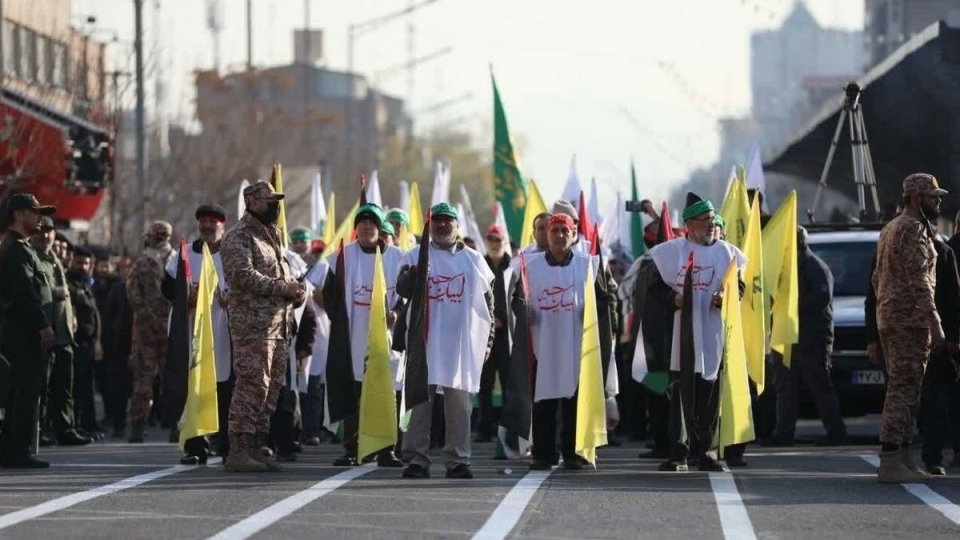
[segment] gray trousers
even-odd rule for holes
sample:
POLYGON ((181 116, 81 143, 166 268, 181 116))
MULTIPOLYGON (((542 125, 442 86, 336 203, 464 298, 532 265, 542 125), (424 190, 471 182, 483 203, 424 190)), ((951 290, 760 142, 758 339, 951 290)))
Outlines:
POLYGON ((775 385, 777 400, 777 411, 776 432, 777 436, 792 439, 794 435, 798 413, 800 379, 804 382, 813 399, 822 422, 830 437, 842 437, 846 435, 846 428, 841 416, 838 400, 829 371, 830 358, 826 349, 816 350, 802 350, 793 346, 792 363, 789 368, 784 365, 782 359, 777 354, 775 385))
MULTIPOLYGON (((443 387, 444 412, 446 435, 442 455, 446 460, 446 466, 449 470, 459 464, 469 464, 471 452, 470 434, 471 430, 472 396, 469 392, 443 387)), ((428 468, 432 462, 428 455, 430 440, 432 409, 432 401, 417 406, 413 409, 407 431, 402 440, 402 452, 404 457, 409 459, 409 463, 428 468)), ((430 388, 430 395, 434 396, 434 387, 430 388)))

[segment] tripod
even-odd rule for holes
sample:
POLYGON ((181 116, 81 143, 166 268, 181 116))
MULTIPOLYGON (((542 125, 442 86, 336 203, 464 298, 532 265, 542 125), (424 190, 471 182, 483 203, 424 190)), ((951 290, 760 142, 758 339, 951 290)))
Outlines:
POLYGON ((815 223, 814 214, 818 206, 823 189, 827 186, 827 178, 838 144, 844 121, 848 121, 851 146, 854 181, 857 187, 860 220, 864 221, 868 218, 866 195, 866 187, 870 188, 874 217, 879 218, 880 208, 875 177, 863 114, 862 105, 860 101, 861 89, 857 83, 851 82, 844 88, 845 99, 816 191, 813 206, 807 212, 810 223, 815 223))

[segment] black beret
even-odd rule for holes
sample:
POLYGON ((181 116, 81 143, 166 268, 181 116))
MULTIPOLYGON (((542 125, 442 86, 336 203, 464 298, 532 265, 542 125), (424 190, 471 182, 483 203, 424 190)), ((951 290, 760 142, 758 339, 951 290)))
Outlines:
POLYGON ((223 207, 216 204, 204 204, 197 208, 195 216, 198 220, 202 217, 213 217, 221 221, 226 222, 226 212, 223 207))

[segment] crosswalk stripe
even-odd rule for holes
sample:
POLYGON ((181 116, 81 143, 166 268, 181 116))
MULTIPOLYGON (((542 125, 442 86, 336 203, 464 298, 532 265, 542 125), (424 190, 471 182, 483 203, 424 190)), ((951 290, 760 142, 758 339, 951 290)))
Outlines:
POLYGON ((511 532, 518 522, 534 494, 553 471, 531 471, 520 480, 507 494, 479 531, 473 536, 473 540, 502 540, 511 532))
MULTIPOLYGON (((37 518, 106 495, 112 494, 139 486, 145 483, 185 471, 198 468, 194 466, 177 465, 177 466, 127 478, 111 484, 100 486, 81 492, 62 497, 0 516, 0 530, 4 529, 22 522, 37 518)), ((209 465, 219 463, 220 458, 210 459, 209 465)))
MULTIPOLYGON (((943 515, 955 524, 960 525, 960 507, 954 504, 944 497, 934 491, 926 485, 921 483, 913 483, 911 484, 901 484, 906 490, 926 504, 943 515)), ((865 455, 859 456, 865 461, 875 467, 880 467, 879 457, 873 455, 865 455)))
POLYGON ((208 540, 242 540, 250 537, 319 498, 330 493, 351 481, 375 470, 377 464, 372 463, 347 470, 324 480, 306 489, 276 503, 259 512, 254 514, 208 538, 208 540))
POLYGON ((748 514, 738 490, 733 476, 729 473, 709 473, 710 484, 715 498, 725 540, 756 540, 756 536, 748 514))

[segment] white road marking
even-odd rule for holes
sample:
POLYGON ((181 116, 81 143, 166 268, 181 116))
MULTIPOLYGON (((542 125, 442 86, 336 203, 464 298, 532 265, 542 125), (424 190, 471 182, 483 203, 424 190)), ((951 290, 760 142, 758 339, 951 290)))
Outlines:
POLYGON ((250 537, 319 498, 330 493, 351 481, 375 470, 376 464, 372 463, 359 467, 353 468, 326 479, 306 489, 276 503, 240 521, 209 538, 208 540, 242 540, 250 537))
POLYGON ((532 471, 526 474, 508 493, 478 532, 473 536, 473 540, 502 540, 511 532, 518 522, 534 494, 553 471, 549 471, 532 471))
MULTIPOLYGON (((910 483, 906 484, 901 484, 906 490, 926 504, 943 515, 955 524, 960 525, 960 506, 954 504, 934 491, 926 485, 921 483, 910 483)), ((878 456, 866 454, 859 456, 865 461, 875 467, 880 467, 880 462, 878 456)))
MULTIPOLYGON (((198 467, 180 465, 124 479, 114 483, 94 488, 62 497, 0 516, 0 530, 33 519, 106 495, 115 493, 139 486, 148 482, 162 478, 198 467)), ((210 464, 218 462, 219 458, 211 460, 210 464)))
POLYGON ((729 473, 709 473, 709 479, 716 502, 724 537, 727 540, 756 540, 757 538, 748 514, 739 493, 733 476, 729 473))

